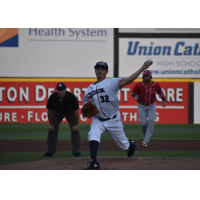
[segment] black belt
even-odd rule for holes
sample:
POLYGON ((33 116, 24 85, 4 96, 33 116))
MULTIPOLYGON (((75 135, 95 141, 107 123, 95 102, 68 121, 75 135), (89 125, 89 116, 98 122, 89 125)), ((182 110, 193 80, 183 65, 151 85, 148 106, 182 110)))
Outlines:
MULTIPOLYGON (((147 106, 147 104, 142 104, 144 103, 138 102, 139 104, 147 106)), ((148 104, 149 105, 153 104, 151 103, 152 104, 148 104)))
POLYGON ((140 102, 138 102, 140 104, 145 105, 147 105, 140 102))
POLYGON ((117 116, 117 114, 112 117, 108 118, 99 118, 100 121, 105 121, 116 118, 117 116))

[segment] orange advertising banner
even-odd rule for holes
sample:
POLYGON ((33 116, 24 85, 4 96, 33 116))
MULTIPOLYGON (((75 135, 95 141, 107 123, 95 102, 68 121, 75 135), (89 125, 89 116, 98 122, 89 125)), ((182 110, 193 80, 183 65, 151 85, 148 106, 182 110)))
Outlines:
MULTIPOLYGON (((83 97, 89 85, 95 81, 95 79, 16 79, 9 79, 8 81, 5 79, 0 79, 0 123, 48 123, 48 121, 46 105, 48 98, 52 92, 55 92, 55 88, 58 82, 65 82, 68 91, 73 92, 78 101, 79 105, 80 123, 90 123, 91 119, 84 118, 80 112, 83 105, 83 97)), ((188 124, 188 82, 165 82, 160 82, 161 87, 165 93, 167 106, 163 109, 161 102, 162 101, 159 96, 157 96, 156 105, 156 123, 167 124, 188 124)), ((119 105, 121 116, 123 123, 140 123, 137 108, 137 102, 131 97, 131 90, 138 81, 136 81, 121 89, 118 94, 119 100, 119 105)), ((63 119, 63 123, 67 123, 66 119, 63 119)))

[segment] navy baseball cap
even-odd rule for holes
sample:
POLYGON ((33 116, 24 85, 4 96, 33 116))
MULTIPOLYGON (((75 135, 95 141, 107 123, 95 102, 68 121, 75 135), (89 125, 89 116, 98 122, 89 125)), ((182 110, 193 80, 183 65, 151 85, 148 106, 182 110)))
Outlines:
POLYGON ((61 91, 66 89, 66 85, 64 83, 60 82, 59 84, 58 82, 56 89, 57 91, 61 91))
POLYGON ((100 66, 106 69, 107 70, 108 70, 108 66, 106 62, 100 61, 99 63, 98 61, 94 67, 96 70, 96 67, 100 66))

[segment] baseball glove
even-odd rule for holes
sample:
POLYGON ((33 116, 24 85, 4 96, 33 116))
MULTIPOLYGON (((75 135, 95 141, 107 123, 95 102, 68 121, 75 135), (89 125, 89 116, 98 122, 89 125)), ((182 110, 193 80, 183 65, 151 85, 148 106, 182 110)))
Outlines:
POLYGON ((81 112, 84 118, 85 117, 90 118, 94 116, 98 113, 98 110, 94 104, 92 104, 89 100, 82 108, 81 112))

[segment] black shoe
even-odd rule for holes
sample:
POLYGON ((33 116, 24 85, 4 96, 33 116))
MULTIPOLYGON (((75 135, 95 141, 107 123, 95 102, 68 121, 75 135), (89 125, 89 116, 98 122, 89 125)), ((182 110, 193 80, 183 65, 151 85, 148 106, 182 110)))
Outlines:
POLYGON ((52 153, 47 152, 42 156, 45 157, 52 157, 52 153))
POLYGON ((81 153, 76 153, 72 155, 76 156, 74 157, 81 157, 81 153))
POLYGON ((86 169, 89 170, 96 170, 100 169, 100 167, 99 162, 93 161, 91 161, 90 166, 86 169))
MULTIPOLYGON (((127 156, 130 157, 134 155, 135 149, 134 147, 134 151, 132 148, 131 150, 129 145, 129 149, 127 151, 127 156)), ((131 143, 135 146, 135 140, 132 138, 132 139, 128 141, 131 143)))

